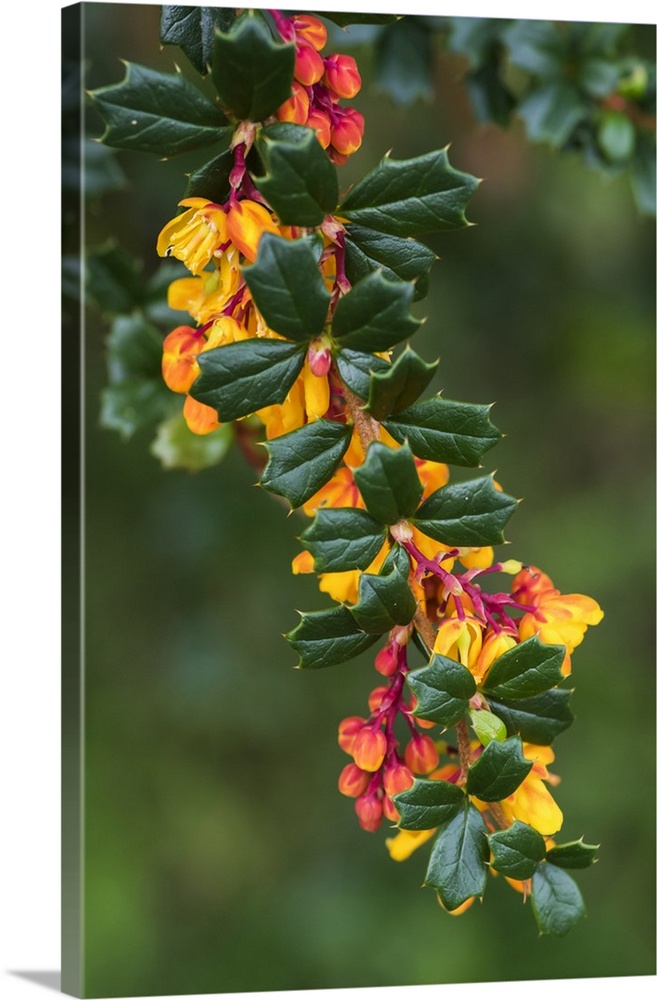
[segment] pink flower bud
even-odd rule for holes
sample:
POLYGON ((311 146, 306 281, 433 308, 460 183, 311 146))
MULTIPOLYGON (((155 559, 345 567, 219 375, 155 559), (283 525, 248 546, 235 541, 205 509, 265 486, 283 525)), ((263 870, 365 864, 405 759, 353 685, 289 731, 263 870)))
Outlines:
POLYGON ((375 669, 384 676, 388 677, 395 673, 398 665, 398 647, 394 644, 384 646, 377 654, 374 663, 375 669))
POLYGON ((382 817, 383 809, 381 801, 375 796, 371 795, 364 795, 356 800, 354 808, 358 817, 361 828, 369 832, 373 832, 377 830, 380 825, 382 817))
POLYGON ((391 797, 411 787, 414 780, 413 775, 408 767, 398 761, 394 761, 393 763, 385 768, 383 782, 383 786, 386 793, 391 797))
POLYGON ((355 59, 350 55, 332 54, 325 59, 324 82, 339 98, 351 99, 358 93, 361 87, 361 79, 355 59))
POLYGON ((414 735, 408 743, 404 756, 405 763, 413 772, 423 774, 428 773, 437 767, 439 759, 438 753, 433 741, 430 737, 423 735, 414 735))

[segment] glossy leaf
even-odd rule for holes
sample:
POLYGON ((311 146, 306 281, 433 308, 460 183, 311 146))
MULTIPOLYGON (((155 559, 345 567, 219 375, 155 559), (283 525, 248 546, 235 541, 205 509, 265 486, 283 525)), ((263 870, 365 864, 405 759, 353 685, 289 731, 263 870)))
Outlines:
POLYGON ((464 791, 449 781, 416 779, 412 786, 394 796, 394 803, 400 815, 399 828, 416 831, 438 828, 451 819, 464 807, 464 791))
POLYGON ((511 648, 494 661, 486 677, 483 687, 484 692, 496 699, 516 699, 529 698, 555 687, 562 679, 561 668, 565 653, 565 647, 558 645, 545 645, 535 635, 511 648))
POLYGON ((362 180, 353 187, 340 207, 338 214, 347 218, 352 223, 357 223, 378 231, 398 236, 411 236, 429 232, 454 229, 467 225, 464 209, 479 183, 473 176, 454 169, 449 162, 446 150, 439 150, 411 159, 399 161, 386 157, 362 180))
POLYGON ((222 203, 227 199, 230 192, 229 178, 234 162, 234 155, 232 151, 226 150, 189 175, 184 198, 195 197, 201 197, 218 204, 222 203))
POLYGON ((110 146, 153 153, 166 157, 215 144, 226 132, 227 120, 221 111, 180 73, 166 74, 126 61, 126 75, 120 83, 99 88, 90 93, 91 100, 105 122, 105 130, 100 140, 110 146))
MULTIPOLYGON (((87 253, 84 260, 85 292, 105 312, 116 314, 130 314, 142 303, 144 298, 144 280, 140 268, 132 256, 111 239, 103 244, 92 248, 87 253)), ((159 336, 160 352, 162 338, 159 336)))
POLYGON ((428 386, 432 380, 439 362, 427 363, 408 346, 381 374, 374 374, 370 381, 369 394, 366 409, 373 417, 379 421, 396 411, 404 409, 411 405, 428 386))
POLYGON ((406 443, 400 448, 391 448, 375 440, 369 445, 364 463, 354 470, 354 478, 369 513, 381 523, 391 525, 413 513, 421 497, 423 488, 417 473, 413 455, 406 443))
POLYGON ((470 712, 471 723, 475 733, 483 746, 487 746, 492 740, 496 740, 501 741, 506 739, 507 735, 506 727, 502 720, 489 711, 485 710, 476 710, 472 709, 470 712))
POLYGON ((261 485, 269 491, 286 498, 294 510, 308 500, 330 479, 349 446, 352 432, 351 426, 324 420, 318 420, 265 443, 269 456, 269 460, 261 478, 261 485))
POLYGON ((277 215, 281 224, 312 227, 319 226, 326 215, 334 211, 338 198, 337 170, 320 145, 313 129, 303 126, 285 122, 278 122, 267 126, 260 131, 256 144, 265 172, 264 176, 255 177, 256 187, 264 196, 277 215))
POLYGON ((358 655, 377 641, 377 636, 364 633, 358 626, 347 608, 342 605, 326 610, 301 614, 301 622, 284 637, 300 657, 299 669, 316 669, 338 664, 358 655))
POLYGON ((266 406, 282 403, 300 372, 305 358, 304 347, 286 341, 261 338, 253 338, 201 352, 197 359, 202 372, 189 391, 193 398, 216 409, 221 423, 249 415, 266 406))
POLYGON ((467 711, 469 699, 476 693, 476 684, 471 673, 459 663, 436 653, 427 666, 420 668, 409 673, 407 678, 409 687, 418 700, 414 712, 417 717, 439 723, 446 728, 454 724, 462 718, 467 711))
POLYGON ((315 12, 316 15, 329 20, 341 27, 345 27, 352 24, 361 24, 382 25, 397 21, 403 15, 391 14, 361 13, 355 12, 335 12, 327 10, 315 12))
POLYGON ((407 581, 395 566, 391 566, 386 573, 376 574, 364 573, 360 576, 358 602, 350 610, 359 627, 371 634, 380 635, 398 625, 408 625, 413 618, 417 609, 416 601, 407 581))
POLYGON ((347 277, 352 284, 356 284, 369 274, 379 269, 388 280, 414 281, 414 300, 426 296, 428 289, 428 276, 430 269, 437 258, 432 250, 416 240, 389 235, 351 222, 347 227, 345 238, 345 266, 347 277))
POLYGON ((365 570, 380 551, 386 536, 386 528, 363 510, 351 508, 333 509, 320 509, 317 512, 310 525, 302 534, 300 540, 312 554, 314 561, 314 569, 316 573, 333 572, 343 572, 356 569, 365 570))
POLYGON ((391 281, 379 272, 374 272, 362 280, 338 301, 332 324, 332 334, 341 347, 367 352, 385 351, 413 334, 421 324, 409 312, 414 296, 413 286, 408 282, 391 281))
POLYGON ((424 883, 436 889, 442 903, 448 911, 454 910, 471 897, 482 897, 485 888, 489 853, 485 824, 478 810, 466 802, 465 807, 440 830, 432 851, 424 883))
POLYGON ((496 444, 501 437, 500 431, 489 421, 490 406, 455 402, 436 396, 431 399, 417 403, 383 421, 383 425, 396 440, 401 442, 407 439, 413 452, 418 458, 470 467, 478 466, 484 453, 496 444))
POLYGON ((183 50, 194 67, 200 74, 206 75, 213 51, 216 28, 227 31, 236 16, 233 9, 203 6, 188 7, 190 6, 164 5, 161 12, 160 31, 160 41, 164 44, 176 44, 183 50))
POLYGON ((487 697, 491 710, 502 719, 510 733, 517 733, 523 741, 539 745, 550 745, 557 736, 572 724, 573 716, 569 707, 571 691, 554 688, 531 698, 505 701, 499 701, 491 696, 487 697))
POLYGON ((587 845, 581 839, 558 845, 547 851, 546 860, 557 867, 569 869, 582 869, 590 866, 597 860, 595 856, 600 845, 587 845))
POLYGON ((568 873, 552 864, 545 862, 539 866, 532 880, 531 904, 540 931, 561 936, 568 932, 585 914, 585 906, 578 886, 568 873))
POLYGON ((323 331, 330 298, 318 267, 317 244, 310 236, 291 241, 270 233, 264 233, 259 244, 257 259, 253 265, 243 269, 244 278, 256 304, 270 329, 292 340, 301 342, 309 340, 323 331))
POLYGON ((276 111, 290 96, 295 62, 295 49, 293 44, 275 40, 261 16, 254 14, 245 14, 234 23, 229 32, 217 31, 212 64, 212 79, 222 102, 236 118, 256 122, 262 121, 276 111))
POLYGON ((511 795, 528 775, 532 768, 532 762, 526 759, 523 754, 522 742, 518 736, 514 736, 502 742, 493 741, 485 748, 480 756, 469 769, 467 784, 468 793, 486 802, 497 802, 511 795))
POLYGON ((525 880, 531 878, 539 865, 545 858, 545 843, 543 838, 536 830, 524 823, 516 821, 508 829, 499 831, 489 835, 488 840, 491 853, 490 865, 500 874, 518 880, 525 880))
POLYGON ((517 506, 518 501, 494 488, 492 475, 461 483, 450 484, 439 489, 429 496, 416 512, 412 522, 426 535, 451 546, 488 546, 504 542, 504 528, 517 506))
POLYGON ((370 381, 372 373, 383 373, 389 369, 390 363, 372 354, 344 349, 338 352, 336 360, 340 376, 350 389, 363 400, 367 400, 369 393, 370 381))
POLYGON ((197 472, 218 464, 228 452, 234 437, 234 428, 229 424, 225 424, 208 434, 201 435, 193 433, 188 427, 181 410, 168 420, 164 421, 158 428, 156 436, 150 447, 150 453, 159 459, 165 469, 181 468, 191 472, 197 472))

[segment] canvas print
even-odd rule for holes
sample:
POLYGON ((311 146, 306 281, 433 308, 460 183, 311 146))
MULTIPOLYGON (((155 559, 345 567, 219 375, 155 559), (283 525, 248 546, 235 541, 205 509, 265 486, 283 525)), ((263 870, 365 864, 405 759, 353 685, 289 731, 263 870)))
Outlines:
POLYGON ((77 997, 116 997, 654 975, 654 521, 655 26, 425 14, 82 2, 62 10, 64 617, 63 990, 77 997))

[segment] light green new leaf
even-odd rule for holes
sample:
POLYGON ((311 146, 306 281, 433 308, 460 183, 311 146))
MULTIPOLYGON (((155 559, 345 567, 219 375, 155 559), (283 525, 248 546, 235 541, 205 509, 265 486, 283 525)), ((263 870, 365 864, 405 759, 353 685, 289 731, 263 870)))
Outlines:
POLYGON ((181 410, 159 426, 155 438, 150 447, 150 453, 159 459, 165 469, 182 468, 194 473, 218 464, 226 455, 234 438, 234 431, 232 426, 228 424, 223 425, 209 434, 199 435, 190 431, 181 410))

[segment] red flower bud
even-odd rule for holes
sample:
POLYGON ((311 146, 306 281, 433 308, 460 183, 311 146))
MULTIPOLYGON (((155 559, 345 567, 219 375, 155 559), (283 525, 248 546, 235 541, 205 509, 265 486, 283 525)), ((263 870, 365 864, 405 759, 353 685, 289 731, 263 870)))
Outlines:
POLYGON ((327 37, 327 30, 324 24, 317 18, 311 15, 298 13, 292 16, 292 21, 297 37, 301 37, 304 39, 318 51, 322 49, 326 43, 327 37))
POLYGON ((329 145, 331 141, 331 124, 328 115, 323 111, 312 108, 309 112, 306 124, 315 130, 319 143, 325 150, 329 145))
POLYGON ((377 797, 370 795, 364 795, 356 800, 354 807, 358 817, 361 828, 369 832, 373 832, 377 830, 380 825, 383 811, 382 803, 377 797))
POLYGON ((385 768, 383 782, 383 786, 386 793, 391 797, 411 787, 414 780, 413 775, 408 767, 397 760, 385 768))
POLYGON ((312 86, 320 81, 324 72, 324 61, 322 57, 314 47, 302 39, 297 42, 294 76, 299 82, 306 86, 312 86))
POLYGON ((363 771, 351 762, 344 767, 339 777, 338 784, 339 791, 344 795, 348 797, 356 798, 364 793, 368 786, 370 779, 370 774, 363 771))
POLYGON ((310 345, 307 356, 310 369, 313 375, 319 377, 326 376, 330 369, 332 360, 330 344, 324 337, 318 337, 310 345))
POLYGON ((389 677, 396 671, 398 664, 398 647, 395 645, 386 645, 377 653, 374 663, 375 669, 384 676, 389 677))
POLYGON ((339 745, 346 753, 351 754, 353 751, 353 747, 356 737, 367 720, 361 717, 354 716, 345 718, 340 722, 338 732, 338 741, 339 745))
POLYGON ((356 151, 361 146, 364 128, 364 118, 359 112, 352 108, 340 109, 336 107, 336 111, 343 111, 338 121, 334 123, 331 132, 331 143, 338 153, 349 155, 356 151))
POLYGON ((388 820, 392 822, 396 822, 400 819, 399 814, 393 802, 389 796, 385 795, 382 802, 383 813, 388 820))
MULTIPOLYGON (((429 720, 422 719, 414 716, 414 721, 416 726, 420 728, 427 729, 431 729, 435 727, 436 723, 429 720)), ((411 709, 414 709, 417 704, 417 700, 416 696, 412 693, 410 700, 409 705, 411 709)))
POLYGON ((368 701, 368 707, 370 708, 370 712, 374 714, 378 711, 384 698, 388 693, 388 687, 381 685, 374 688, 370 694, 368 701))
POLYGON ((428 773, 437 767, 439 759, 438 753, 433 741, 430 737, 422 735, 414 735, 408 743, 404 756, 405 764, 414 772, 422 774, 428 773))
POLYGON ((387 749, 387 739, 385 733, 380 729, 376 729, 372 726, 366 725, 361 728, 356 737, 351 751, 357 766, 366 771, 375 772, 379 769, 384 760, 387 749))
POLYGON ((332 54, 324 61, 324 83, 340 98, 351 99, 358 93, 361 87, 361 79, 355 59, 350 55, 332 54))
POLYGON ((277 109, 276 116, 278 120, 300 124, 306 124, 308 116, 310 103, 308 93, 304 86, 296 81, 292 82, 292 96, 277 109))

